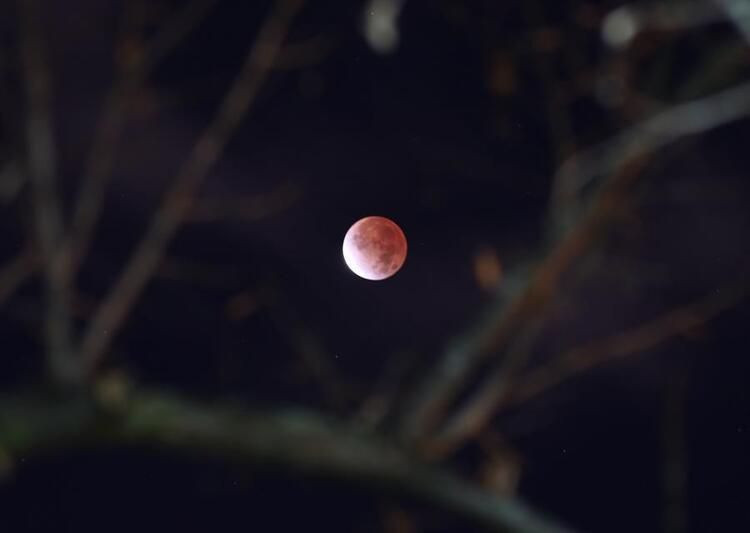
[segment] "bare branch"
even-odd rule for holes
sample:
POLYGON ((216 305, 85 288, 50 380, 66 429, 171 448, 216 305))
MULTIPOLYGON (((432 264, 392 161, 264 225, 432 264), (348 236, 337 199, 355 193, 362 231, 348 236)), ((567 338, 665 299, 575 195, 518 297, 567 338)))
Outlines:
POLYGON ((536 329, 532 328, 528 335, 521 335, 508 351, 503 362, 485 381, 478 391, 474 393, 428 444, 429 453, 435 456, 448 454, 469 439, 478 435, 502 406, 522 402, 573 376, 613 359, 641 352, 703 324, 743 299, 748 290, 747 286, 727 286, 688 306, 673 310, 637 327, 574 349, 553 360, 548 364, 521 376, 519 384, 512 384, 511 380, 529 353, 529 339, 536 339, 536 329))
POLYGON ((672 107, 646 120, 627 129, 612 139, 577 154, 564 163, 556 174, 551 199, 551 225, 553 234, 561 234, 568 230, 580 217, 583 206, 580 192, 596 178, 609 175, 628 161, 650 154, 679 139, 711 130, 750 114, 750 82, 709 96, 672 107))
POLYGON ((709 2, 702 0, 678 0, 674 1, 653 3, 649 2, 638 2, 623 5, 612 11, 605 17, 602 26, 602 37, 607 44, 615 48, 622 48, 628 45, 639 33, 650 30, 668 31, 685 30, 722 21, 723 17, 721 9, 709 2))
POLYGON ((158 64, 162 62, 169 54, 179 46, 190 33, 198 27, 218 3, 218 0, 191 0, 184 8, 159 31, 147 46, 144 55, 143 63, 140 68, 144 76, 150 74, 158 64))
POLYGON ((603 339, 597 340, 571 350, 554 359, 545 365, 527 373, 503 400, 502 405, 511 405, 524 402, 565 381, 581 373, 616 359, 643 352, 677 336, 689 333, 692 329, 699 327, 746 298, 750 288, 747 284, 723 287, 714 291, 702 299, 684 307, 678 308, 634 328, 603 339))
POLYGON ((49 74, 45 62, 39 16, 39 7, 35 0, 21 0, 20 5, 22 32, 21 46, 28 107, 26 130, 28 175, 32 188, 36 237, 39 242, 47 290, 47 307, 45 325, 45 337, 48 360, 53 377, 63 383, 74 383, 80 380, 81 372, 73 356, 71 341, 70 289, 57 260, 57 250, 64 231, 60 201, 56 188, 56 151, 53 133, 49 74))
POLYGON ((301 194, 301 189, 298 184, 291 182, 286 182, 267 193, 248 196, 210 199, 204 198, 195 201, 192 209, 186 217, 190 222, 207 222, 219 220, 230 220, 235 219, 256 221, 274 215, 287 209, 298 200, 301 194))
MULTIPOLYGON (((97 125, 93 143, 86 164, 76 203, 69 234, 61 253, 67 276, 73 278, 80 263, 86 255, 101 212, 106 187, 113 168, 117 146, 132 96, 156 66, 188 35, 195 29, 219 0, 192 0, 188 5, 163 27, 144 49, 127 55, 121 61, 119 76, 107 96, 103 112, 97 125)), ((124 39, 131 37, 127 31, 124 39)))
POLYGON ((542 317, 537 317, 517 335, 496 367, 490 371, 479 387, 447 421, 435 436, 431 437, 426 445, 430 456, 446 455, 480 432, 495 413, 495 409, 501 399, 505 397, 515 375, 527 361, 542 325, 542 317))
POLYGON ((750 44, 750 4, 744 0, 716 0, 743 36, 746 41, 750 44))
POLYGON ((435 425, 440 414, 449 404, 478 365, 508 342, 518 328, 551 298, 561 275, 573 262, 587 251, 617 208, 619 198, 637 177, 643 157, 667 144, 687 135, 696 134, 740 118, 750 112, 750 84, 745 84, 702 99, 679 105, 627 130, 613 139, 573 157, 562 166, 556 177, 552 208, 553 234, 563 237, 542 262, 532 276, 506 286, 498 301, 478 327, 452 344, 416 396, 402 426, 405 434, 413 438, 435 425), (594 178, 599 176, 608 176, 588 208, 577 200, 580 190, 594 178))
POLYGON ((7 205, 13 201, 18 195, 22 189, 25 182, 25 177, 22 172, 17 161, 13 160, 9 160, 0 170, 0 202, 7 205))
POLYGON ((35 268, 35 257, 30 246, 29 246, 0 268, 0 306, 2 306, 15 291, 20 286, 30 277, 35 268))
POLYGON ((81 350, 82 356, 89 370, 94 367, 108 347, 114 335, 118 332, 130 310, 158 266, 167 245, 179 228, 192 207, 193 195, 223 151, 226 144, 241 122, 270 72, 291 20, 302 3, 297 0, 286 0, 280 2, 264 23, 255 42, 248 53, 240 72, 223 101, 214 119, 200 137, 157 211, 146 234, 138 246, 115 285, 103 302, 85 334, 81 350))
POLYGON ((662 481, 663 498, 662 531, 666 533, 683 533, 688 531, 687 464, 687 394, 689 378, 687 370, 683 368, 679 370, 676 376, 667 384, 662 415, 662 462, 663 466, 662 481))
POLYGON ((625 166, 608 181, 589 210, 575 227, 556 244, 530 275, 519 274, 518 279, 506 278, 502 294, 478 326, 450 345, 416 395, 413 403, 402 423, 404 434, 411 438, 419 437, 436 424, 441 414, 455 397, 479 364, 502 348, 554 295, 562 274, 579 258, 587 252, 610 220, 624 193, 640 175, 640 164, 635 162, 625 166))

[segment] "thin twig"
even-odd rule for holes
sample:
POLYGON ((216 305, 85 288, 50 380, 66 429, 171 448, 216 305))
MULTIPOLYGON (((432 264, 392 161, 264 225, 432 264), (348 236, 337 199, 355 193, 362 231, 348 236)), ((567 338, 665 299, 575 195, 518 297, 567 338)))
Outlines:
POLYGON ((637 177, 645 156, 682 137, 703 132, 750 114, 750 82, 667 110, 607 141, 568 160, 556 175, 551 217, 559 242, 540 264, 532 277, 518 288, 514 286, 505 291, 488 316, 479 326, 451 345, 418 391, 401 424, 406 437, 416 438, 432 427, 478 365, 507 342, 519 326, 545 304, 552 296, 560 277, 575 260, 587 251, 617 208, 621 196, 637 177), (582 188, 598 175, 606 178, 588 207, 577 201, 582 188))
POLYGON ((463 443, 480 432, 491 418, 499 401, 506 395, 515 375, 527 361, 543 324, 542 317, 537 317, 515 337, 498 365, 491 371, 478 388, 450 417, 435 436, 431 437, 426 445, 428 454, 433 457, 447 454, 456 449, 463 443))
POLYGON ((716 317, 724 311, 734 306, 748 296, 749 285, 735 285, 716 290, 702 299, 689 305, 671 311, 636 327, 606 338, 597 340, 572 349, 555 358, 549 363, 529 372, 520 379, 498 407, 518 404, 527 401, 581 373, 616 359, 643 352, 680 335, 686 334, 716 317))
POLYGON ((295 307, 285 300, 277 287, 265 290, 269 294, 266 298, 266 310, 269 314, 271 319, 294 350, 301 363, 314 382, 327 406, 339 412, 343 412, 354 396, 353 385, 346 380, 334 362, 334 355, 329 352, 314 332, 294 311, 295 307))
POLYGON ((718 92, 715 94, 672 107, 650 118, 627 129, 613 138, 573 156, 562 165, 555 177, 551 199, 551 226, 556 234, 564 233, 579 219, 583 204, 580 197, 581 191, 597 178, 610 175, 628 161, 649 154, 681 138, 705 132, 736 120, 750 114, 750 82, 718 92))
POLYGON ((702 0, 678 0, 674 1, 654 3, 650 2, 641 2, 626 4, 619 7, 608 13, 602 24, 602 34, 605 42, 614 48, 622 48, 631 43, 638 34, 649 30, 666 31, 686 30, 719 22, 724 19, 721 9, 709 2, 702 0))
MULTIPOLYGON (((219 0, 194 0, 165 26, 140 53, 132 56, 123 63, 119 77, 107 95, 104 110, 96 127, 94 142, 85 165, 84 174, 75 205, 69 232, 58 249, 56 260, 62 278, 71 283, 89 247, 100 214, 107 183, 112 171, 118 139, 125 123, 125 117, 130 99, 139 86, 148 75, 200 22, 219 0)), ((31 263, 27 272, 6 288, 3 300, 7 298, 35 273, 38 263, 31 263)), ((12 262, 21 262, 25 259, 20 255, 12 262)))
POLYGON ((86 332, 81 347, 82 356, 88 368, 92 369, 98 362, 121 327, 127 315, 156 269, 168 244, 181 225, 193 202, 193 195, 223 151, 226 144, 241 122, 270 72, 274 61, 293 17, 301 6, 301 0, 286 0, 278 3, 273 12, 266 20, 248 54, 240 72, 225 97, 214 119, 200 137, 154 216, 145 236, 137 247, 115 285, 104 300, 86 332))
POLYGON ((379 428, 396 411, 398 398, 403 393, 404 385, 410 371, 412 371, 416 363, 417 353, 405 351, 396 353, 387 359, 384 370, 381 375, 375 382, 370 393, 363 400, 354 418, 362 427, 373 428, 379 428))
MULTIPOLYGON (((84 174, 77 198, 69 235, 61 252, 66 274, 70 279, 74 276, 90 245, 102 208, 106 188, 113 169, 117 147, 132 97, 144 81, 162 60, 180 44, 200 23, 219 0, 193 0, 161 29, 151 41, 140 51, 126 55, 121 61, 120 74, 107 96, 103 112, 97 125, 93 144, 86 162, 84 174)), ((129 38, 129 32, 125 31, 125 38, 129 38)))
POLYGON ((750 4, 745 0, 716 0, 716 1, 726 13, 728 17, 737 28, 747 42, 750 43, 750 4))
MULTIPOLYGON (((25 182, 25 178, 17 161, 12 159, 5 163, 0 170, 0 202, 7 205, 11 203, 19 194, 23 187, 25 182)), ((4 97, 0 92, 0 98, 4 97)))
POLYGON ((56 380, 68 384, 78 382, 81 376, 80 370, 73 356, 71 340, 70 289, 56 259, 59 243, 64 233, 62 211, 56 183, 56 148, 53 134, 49 72, 45 62, 40 21, 40 10, 35 0, 22 0, 20 6, 22 41, 21 46, 28 107, 26 131, 27 151, 27 172, 32 188, 35 234, 38 241, 44 270, 47 294, 47 304, 44 333, 50 372, 56 380))
POLYGON ((4 304, 20 285, 22 285, 31 275, 34 269, 36 260, 31 247, 29 246, 0 268, 0 307, 4 304))
MULTIPOLYGON (((641 352, 703 324, 740 301, 747 293, 748 286, 727 286, 690 305, 676 309, 638 326, 605 339, 601 339, 573 349, 545 365, 522 376, 517 384, 511 384, 510 378, 520 365, 502 365, 485 380, 484 384, 445 425, 441 432, 430 439, 427 445, 429 453, 433 456, 445 455, 481 432, 502 407, 523 402, 576 375, 613 359, 641 352)), ((524 362, 529 350, 521 336, 520 355, 515 356, 512 348, 506 356, 516 362, 524 362)), ((531 338, 537 338, 532 331, 531 338)))
POLYGON ((688 529, 688 506, 687 487, 688 483, 687 436, 687 395, 689 380, 689 371, 684 368, 680 368, 677 374, 668 383, 665 392, 664 404, 661 423, 662 429, 662 484, 663 498, 662 529, 663 533, 686 533, 688 529))
POLYGON ((408 438, 420 438, 436 424, 442 412, 448 407, 470 376, 480 364, 506 344, 524 324, 528 322, 554 295, 561 277, 574 262, 588 251, 613 215, 625 192, 640 175, 641 161, 635 161, 626 165, 608 181, 589 210, 576 226, 556 245, 538 265, 534 273, 512 284, 506 279, 507 290, 479 326, 451 345, 418 391, 402 424, 404 435, 408 438))
POLYGON ((291 182, 285 182, 268 192, 249 196, 197 199, 186 219, 192 222, 208 222, 220 220, 250 220, 255 221, 274 215, 287 209, 301 197, 301 188, 298 184, 291 182))

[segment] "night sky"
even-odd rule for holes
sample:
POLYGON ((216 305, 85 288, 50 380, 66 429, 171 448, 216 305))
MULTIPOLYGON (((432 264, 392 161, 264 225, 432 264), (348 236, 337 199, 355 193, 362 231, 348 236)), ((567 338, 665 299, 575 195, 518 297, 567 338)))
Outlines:
MULTIPOLYGON (((369 399, 387 387, 393 404, 377 425, 378 435, 407 447, 399 432, 421 382, 434 371, 446 350, 531 277, 570 229, 557 226, 550 209, 556 176, 563 162, 662 111, 748 82, 750 47, 731 23, 719 19, 689 28, 649 29, 618 50, 602 41, 602 22, 621 2, 406 0, 397 20, 398 44, 390 51, 376 50, 362 34, 371 9, 362 2, 308 2, 291 24, 284 54, 198 191, 192 208, 107 351, 97 375, 127 376, 127 381, 213 404, 228 402, 261 412, 303 407, 344 421, 361 420, 369 399), (410 251, 403 269, 387 281, 371 282, 355 277, 344 264, 340 246, 350 224, 367 215, 389 216, 406 232, 410 251)), ((750 271, 750 124, 745 111, 727 124, 675 139, 637 161, 636 177, 606 209, 592 240, 565 268, 549 298, 513 331, 533 335, 526 361, 510 376, 511 388, 572 350, 610 338, 609 351, 625 351, 526 398, 503 403, 479 433, 438 459, 424 458, 480 486, 495 455, 509 453, 519 476, 508 491, 576 532, 750 532, 750 419, 747 278, 750 271), (694 323, 652 344, 626 334, 657 320, 649 338, 672 324, 658 318, 698 302, 694 323), (722 309, 704 312, 707 297, 722 309)), ((0 477, 0 531, 225 531, 470 532, 479 526, 405 494, 355 482, 195 450, 183 454, 155 444, 93 443, 53 445, 11 457, 12 468, 0 477)), ((76 277, 72 306, 74 335, 81 335, 151 222, 150 218, 230 86, 272 3, 218 0, 129 96, 100 220, 89 252, 76 277)), ((137 53, 188 4, 171 1, 38 0, 50 73, 58 187, 66 220, 73 209, 110 86, 118 81, 116 58, 137 53)), ((43 331, 44 283, 34 274, 0 302, 0 392, 46 389, 43 331)), ((13 1, 0 4, 0 170, 15 160, 24 169, 26 111, 18 8, 13 1)), ((5 265, 33 238, 31 186, 5 172, 0 201, 0 254, 5 265)), ((508 355, 509 340, 475 369, 449 407, 456 409, 508 355)), ((613 172, 603 172, 580 191, 583 206, 595 205, 613 172)))

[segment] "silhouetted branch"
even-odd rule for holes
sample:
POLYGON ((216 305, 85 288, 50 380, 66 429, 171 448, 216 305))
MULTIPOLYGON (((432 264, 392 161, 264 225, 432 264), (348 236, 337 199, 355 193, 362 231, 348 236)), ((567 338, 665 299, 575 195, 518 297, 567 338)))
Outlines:
POLYGON ((729 18, 734 24, 743 36, 746 41, 750 44, 750 4, 744 0, 716 0, 726 13, 729 18))
POLYGON ((687 425, 687 408, 688 370, 682 368, 677 375, 670 379, 665 391, 664 405, 662 415, 662 425, 663 501, 662 532, 667 533, 684 533, 688 531, 688 496, 687 447, 686 443, 687 425))
POLYGON ((701 132, 736 119, 750 112, 750 83, 702 99, 679 105, 627 130, 613 139, 573 157, 561 167, 556 178, 553 205, 553 226, 562 237, 541 262, 532 276, 506 286, 494 307, 478 327, 451 344, 427 380, 418 391, 402 425, 405 435, 415 438, 435 425, 441 412, 445 410, 478 365, 508 342, 519 328, 532 317, 553 295, 561 275, 588 250, 617 209, 620 197, 639 175, 640 159, 668 143, 684 136, 701 132), (596 176, 607 176, 590 205, 570 208, 583 186, 596 176))
POLYGON ((613 360, 642 352, 677 336, 685 334, 709 321, 746 298, 750 288, 746 285, 719 288, 697 302, 670 311, 636 327, 603 339, 596 340, 570 350, 553 359, 548 363, 525 374, 505 399, 504 405, 521 403, 581 373, 613 360))
POLYGON ((530 343, 537 338, 539 323, 522 333, 511 346, 498 366, 445 424, 441 430, 428 441, 428 451, 433 455, 443 455, 454 450, 463 443, 479 434, 501 407, 522 402, 580 373, 617 358, 638 353, 673 338, 705 323, 743 299, 747 294, 748 286, 727 286, 690 305, 676 309, 638 326, 604 339, 600 339, 568 351, 545 365, 529 372, 519 378, 517 383, 511 382, 530 352, 530 343))
MULTIPOLYGON (((87 252, 101 212, 106 188, 112 172, 118 143, 133 96, 154 68, 193 31, 216 4, 218 0, 193 0, 164 26, 143 49, 121 54, 118 78, 108 93, 102 114, 97 125, 93 143, 86 162, 83 179, 79 189, 69 234, 61 253, 67 276, 72 278, 87 252)), ((132 36, 126 30, 123 41, 132 36)))
POLYGON ((0 268, 0 306, 2 306, 18 287, 30 277, 35 268, 35 257, 32 251, 31 246, 27 246, 24 250, 17 255, 0 268))
POLYGON ((264 23, 255 42, 248 53, 240 72, 223 101, 214 119, 200 137, 157 211, 146 234, 134 252, 116 283, 101 305, 85 334, 81 349, 83 357, 89 370, 96 365, 159 264, 166 247, 179 228, 192 207, 193 195, 223 151, 224 147, 244 117, 272 68, 273 62, 284 38, 292 18, 301 5, 299 0, 286 0, 280 2, 264 23))
POLYGON ((674 106, 625 130, 613 138, 575 155, 563 164, 555 176, 551 206, 551 227, 554 234, 562 234, 580 219, 580 214, 584 206, 580 196, 582 190, 596 178, 609 175, 629 161, 650 154, 679 139, 707 131, 736 120, 750 114, 750 82, 709 96, 674 106))
POLYGON ((608 13, 602 24, 602 34, 605 42, 611 46, 618 48, 628 45, 639 33, 650 30, 667 31, 683 30, 714 23, 721 22, 725 17, 720 8, 712 3, 702 0, 678 0, 674 1, 652 3, 642 2, 632 3, 623 5, 608 13))
POLYGON ((225 459, 251 463, 259 467, 286 470, 307 476, 331 478, 356 484, 375 490, 406 495, 443 510, 459 515, 491 531, 530 533, 563 533, 566 529, 541 516, 516 499, 496 496, 447 472, 421 463, 404 451, 373 434, 362 432, 312 412, 293 411, 274 413, 250 413, 234 407, 200 405, 166 393, 128 390, 111 382, 107 387, 116 389, 107 393, 100 390, 99 397, 104 403, 98 406, 78 397, 54 402, 49 398, 30 396, 0 399, 0 449, 10 456, 96 443, 159 445, 168 448, 217 455, 225 459))
POLYGON ((301 194, 301 188, 295 183, 287 182, 266 193, 247 196, 220 198, 206 198, 196 199, 190 213, 185 217, 192 222, 207 222, 219 220, 230 220, 234 219, 247 220, 259 220, 283 211, 288 208, 298 200, 301 194))
POLYGON ((530 325, 524 326, 511 343, 499 363, 489 373, 479 386, 445 423, 436 435, 432 436, 427 444, 430 456, 444 455, 452 451, 481 431, 494 414, 498 403, 506 395, 514 377, 527 361, 542 325, 542 319, 536 318, 530 325))
POLYGON ((64 383, 74 383, 80 380, 81 374, 79 367, 73 357, 71 341, 70 288, 57 260, 57 251, 64 232, 62 211, 56 187, 56 148, 53 134, 49 74, 45 61, 40 23, 40 10, 35 0, 21 0, 19 7, 21 22, 21 49, 28 109, 26 128, 27 158, 27 173, 32 189, 35 237, 38 241, 44 270, 47 294, 47 306, 44 333, 50 370, 54 378, 64 383))
POLYGON ((586 214, 582 216, 579 223, 559 241, 539 263, 533 273, 526 275, 519 273, 516 279, 506 278, 499 298, 478 326, 451 344, 416 394, 414 402, 410 407, 402 424, 403 431, 407 437, 416 438, 422 436, 437 423, 440 416, 453 400, 471 375, 483 361, 495 354, 510 341, 515 334, 537 314, 555 294, 561 277, 574 262, 590 249, 616 211, 622 195, 640 175, 640 164, 630 163, 609 179, 586 214))
MULTIPOLYGON (((13 201, 18 195, 22 189, 25 182, 25 177, 22 173, 19 164, 16 160, 8 160, 0 170, 0 202, 7 204, 13 201)), ((0 97, 2 97, 1 92, 0 97)))

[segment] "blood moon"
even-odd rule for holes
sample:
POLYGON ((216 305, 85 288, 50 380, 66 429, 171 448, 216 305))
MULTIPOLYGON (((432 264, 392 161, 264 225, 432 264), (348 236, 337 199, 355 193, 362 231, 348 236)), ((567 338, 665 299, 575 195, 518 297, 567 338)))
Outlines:
POLYGON ((390 219, 379 216, 369 216, 359 220, 352 225, 345 235, 343 245, 343 254, 346 264, 356 275, 369 280, 381 280, 391 277, 401 268, 405 261, 407 253, 407 241, 404 233, 398 225, 390 219))

